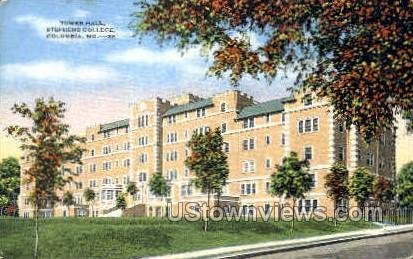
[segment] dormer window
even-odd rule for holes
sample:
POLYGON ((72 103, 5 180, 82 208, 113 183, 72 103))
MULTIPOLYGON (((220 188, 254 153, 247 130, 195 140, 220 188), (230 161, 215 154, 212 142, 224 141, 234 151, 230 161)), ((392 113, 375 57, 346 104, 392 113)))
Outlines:
POLYGON ((311 94, 306 94, 303 98, 303 100, 304 106, 308 106, 312 105, 312 98, 311 94))
POLYGON ((196 110, 197 115, 198 119, 200 117, 204 117, 205 115, 205 108, 200 108, 196 110))
POLYGON ((255 122, 254 117, 250 117, 252 118, 248 118, 244 119, 243 124, 243 128, 253 128, 255 124, 255 122))

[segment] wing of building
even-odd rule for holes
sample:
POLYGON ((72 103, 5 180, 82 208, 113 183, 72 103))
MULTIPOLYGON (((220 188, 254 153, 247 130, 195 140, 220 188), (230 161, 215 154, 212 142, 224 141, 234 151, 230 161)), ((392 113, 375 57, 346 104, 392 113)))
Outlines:
MULTIPOLYGON (((206 98, 202 98, 189 94, 170 100, 154 99, 141 101, 131 105, 129 115, 121 120, 86 128, 87 142, 84 147, 88 150, 84 155, 82 164, 72 167, 79 175, 72 184, 65 187, 75 195, 76 205, 72 208, 66 208, 60 204, 42 211, 45 216, 82 215, 96 216, 111 215, 115 210, 116 196, 125 191, 129 182, 136 184, 139 191, 133 197, 128 196, 128 208, 125 213, 131 215, 154 216, 163 214, 165 200, 152 195, 147 185, 152 174, 160 172, 167 178, 171 188, 171 192, 167 200, 172 202, 172 212, 176 213, 178 203, 201 202, 206 200, 206 196, 191 185, 192 174, 185 166, 184 161, 190 152, 185 145, 194 132, 203 132, 220 127, 225 143, 223 149, 227 152, 230 172, 228 183, 219 199, 225 204, 243 207, 248 214, 258 206, 267 207, 280 199, 270 195, 268 190, 271 175, 275 170, 275 165, 281 163, 284 156, 295 150, 302 159, 307 158, 310 162, 313 181, 311 190, 299 204, 308 211, 318 206, 332 207, 332 201, 326 197, 325 177, 334 161, 342 161, 350 171, 359 166, 367 166, 373 174, 380 174, 392 180, 395 175, 395 140, 393 131, 383 134, 379 141, 367 144, 357 135, 354 129, 347 131, 343 123, 333 117, 333 107, 325 100, 320 100, 310 95, 297 93, 293 96, 259 103, 254 101, 252 97, 238 91, 232 90, 206 98), (86 203, 82 194, 87 187, 96 191, 97 199, 93 204, 86 203)), ((33 213, 28 200, 28 195, 32 186, 22 184, 19 202, 21 216, 30 217, 33 213)), ((30 161, 23 161, 22 175, 24 179, 24 170, 30 165, 30 161)))

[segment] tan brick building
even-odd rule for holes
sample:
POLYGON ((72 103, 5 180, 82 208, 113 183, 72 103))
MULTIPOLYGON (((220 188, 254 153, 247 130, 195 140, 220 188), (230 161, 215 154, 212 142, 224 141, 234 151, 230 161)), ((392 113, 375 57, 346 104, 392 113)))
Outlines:
MULTIPOLYGON (((215 95, 209 98, 202 98, 189 94, 168 101, 158 98, 138 102, 130 106, 129 118, 113 122, 86 128, 87 143, 82 166, 72 166, 79 174, 74 183, 65 188, 73 192, 77 204, 72 208, 66 208, 60 204, 44 212, 47 215, 86 215, 88 210, 90 216, 110 215, 115 209, 115 199, 118 194, 126 191, 127 184, 132 182, 137 185, 139 192, 133 197, 128 196, 128 208, 126 213, 152 216, 163 215, 166 201, 173 202, 172 212, 177 213, 177 202, 199 202, 206 201, 206 195, 201 193, 192 186, 190 180, 193 176, 183 163, 189 153, 186 143, 194 132, 203 132, 219 127, 224 138, 224 149, 228 154, 228 162, 230 171, 228 183, 221 197, 221 201, 243 207, 246 213, 253 213, 255 206, 270 206, 275 202, 281 202, 278 197, 271 196, 268 191, 270 178, 276 164, 280 164, 283 157, 293 151, 297 152, 300 157, 309 159, 311 167, 310 172, 313 178, 313 188, 299 204, 306 210, 311 210, 317 206, 332 207, 332 202, 326 196, 324 178, 333 162, 342 160, 350 171, 359 166, 368 166, 374 174, 381 174, 392 180, 395 174, 395 151, 394 134, 390 132, 381 137, 379 141, 369 144, 364 143, 357 135, 353 129, 347 131, 341 122, 333 118, 333 108, 327 101, 318 99, 311 95, 297 93, 293 96, 259 103, 249 96, 234 90, 215 95), (171 188, 171 195, 165 199, 153 196, 148 187, 149 180, 155 172, 161 172, 169 181, 171 188), (86 204, 82 194, 87 187, 94 189, 98 197, 93 204, 86 204)), ((28 217, 32 214, 27 198, 31 186, 21 186, 20 215, 28 217)), ((28 166, 30 162, 23 163, 23 169, 28 166)))

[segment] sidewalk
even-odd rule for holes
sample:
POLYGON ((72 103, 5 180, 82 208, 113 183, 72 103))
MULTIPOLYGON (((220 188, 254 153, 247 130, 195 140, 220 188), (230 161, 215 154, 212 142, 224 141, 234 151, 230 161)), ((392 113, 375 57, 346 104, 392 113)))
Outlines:
POLYGON ((291 250, 309 248, 319 246, 362 239, 371 238, 395 234, 413 231, 413 225, 403 225, 399 226, 385 226, 379 229, 370 229, 327 235, 296 239, 269 242, 246 245, 224 247, 177 254, 172 254, 154 257, 148 257, 150 258, 167 259, 190 258, 244 258, 250 256, 254 256, 288 251, 291 250))

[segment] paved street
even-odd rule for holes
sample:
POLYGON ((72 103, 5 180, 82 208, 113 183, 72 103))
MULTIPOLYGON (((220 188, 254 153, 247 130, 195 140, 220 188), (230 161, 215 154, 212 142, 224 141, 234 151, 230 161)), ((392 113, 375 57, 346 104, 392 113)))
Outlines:
POLYGON ((275 254, 255 257, 260 259, 273 258, 282 259, 286 258, 290 259, 295 258, 341 258, 345 259, 349 258, 356 259, 362 258, 369 259, 409 258, 413 258, 413 232, 402 234, 394 235, 348 242, 301 250, 275 254))

